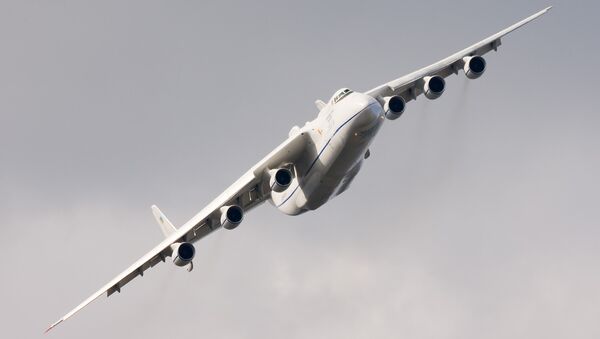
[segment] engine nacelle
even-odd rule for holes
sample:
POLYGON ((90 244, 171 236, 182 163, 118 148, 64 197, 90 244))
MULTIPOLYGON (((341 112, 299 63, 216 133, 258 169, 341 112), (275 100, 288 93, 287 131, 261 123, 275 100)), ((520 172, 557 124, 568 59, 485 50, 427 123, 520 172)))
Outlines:
POLYGON ((173 261, 175 265, 180 266, 185 266, 191 263, 195 255, 195 247, 191 243, 185 242, 180 243, 175 243, 171 245, 172 251, 173 249, 172 255, 173 261))
POLYGON ((402 97, 396 95, 396 96, 385 97, 384 99, 385 101, 383 106, 386 118, 390 120, 394 120, 400 117, 403 112, 404 112, 406 103, 402 97))
POLYGON ((293 179, 293 174, 289 169, 285 168, 281 168, 277 169, 273 169, 268 172, 269 178, 269 185, 271 190, 275 192, 282 192, 287 189, 290 185, 293 179))
POLYGON ((464 65, 463 68, 466 76, 470 79, 475 79, 480 77, 484 72, 486 68, 486 62, 484 58, 480 56, 476 55, 474 56, 470 56, 463 58, 464 65))
POLYGON ((244 213, 241 207, 234 205, 224 206, 220 208, 221 215, 220 220, 220 225, 226 229, 231 230, 235 228, 242 222, 244 213))
POLYGON ((445 89, 445 80, 440 76, 428 76, 423 78, 424 82, 423 90, 424 94, 427 98, 432 100, 440 97, 443 93, 445 89))

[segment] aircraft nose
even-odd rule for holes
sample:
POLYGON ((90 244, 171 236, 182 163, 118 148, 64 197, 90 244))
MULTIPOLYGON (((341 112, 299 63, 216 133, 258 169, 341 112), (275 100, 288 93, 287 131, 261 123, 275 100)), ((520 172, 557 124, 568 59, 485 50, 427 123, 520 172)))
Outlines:
POLYGON ((369 96, 364 98, 362 98, 356 102, 356 107, 359 112, 355 123, 358 127, 364 127, 369 126, 379 119, 382 113, 381 106, 373 99, 370 100, 369 96))
POLYGON ((369 106, 372 102, 368 96, 364 96, 364 95, 356 98, 353 102, 357 111, 363 110, 369 106))

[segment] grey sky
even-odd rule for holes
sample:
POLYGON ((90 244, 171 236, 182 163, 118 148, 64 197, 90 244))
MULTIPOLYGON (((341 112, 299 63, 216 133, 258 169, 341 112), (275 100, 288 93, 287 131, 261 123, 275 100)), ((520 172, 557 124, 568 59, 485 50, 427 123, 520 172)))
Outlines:
POLYGON ((315 117, 314 99, 328 99, 340 86, 364 91, 446 56, 549 5, 556 6, 549 14, 506 37, 500 50, 487 56, 488 69, 482 78, 471 82, 461 76, 449 79, 446 93, 437 101, 417 100, 400 119, 385 125, 371 150, 372 154, 351 189, 316 212, 288 218, 267 204, 249 214, 236 231, 221 231, 197 244, 196 269, 190 274, 172 265, 160 265, 125 287, 122 294, 100 299, 51 333, 56 338, 199 338, 598 338, 600 334, 599 208, 600 172, 597 96, 599 72, 596 64, 599 5, 592 1, 436 1, 302 2, 83 1, 5 1, 0 2, 0 186, 0 247, 3 272, 0 282, 0 317, 5 338, 37 338, 46 327, 162 240, 148 206, 156 202, 176 225, 184 222, 281 141, 292 127, 315 117))

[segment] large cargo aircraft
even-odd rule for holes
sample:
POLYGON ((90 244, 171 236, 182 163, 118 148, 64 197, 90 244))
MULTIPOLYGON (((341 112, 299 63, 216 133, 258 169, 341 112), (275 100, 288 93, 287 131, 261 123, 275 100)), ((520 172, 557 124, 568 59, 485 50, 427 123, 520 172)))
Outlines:
POLYGON ((241 223, 246 212, 267 201, 287 215, 298 215, 318 208, 334 197, 346 191, 370 154, 369 147, 384 122, 399 118, 405 110, 406 104, 422 95, 431 100, 440 97, 446 88, 445 78, 462 70, 468 79, 476 79, 484 73, 487 65, 483 55, 499 47, 504 36, 548 12, 549 7, 493 35, 433 64, 364 92, 359 92, 346 88, 339 89, 326 103, 318 99, 315 103, 319 111, 318 117, 301 127, 295 126, 290 131, 287 139, 251 168, 220 195, 182 226, 176 228, 156 206, 152 206, 153 213, 165 237, 163 241, 133 264, 48 328, 47 332, 73 315, 101 295, 112 295, 133 279, 143 275, 145 271, 168 258, 176 265, 192 270, 195 251, 194 243, 219 229, 233 230, 241 223))

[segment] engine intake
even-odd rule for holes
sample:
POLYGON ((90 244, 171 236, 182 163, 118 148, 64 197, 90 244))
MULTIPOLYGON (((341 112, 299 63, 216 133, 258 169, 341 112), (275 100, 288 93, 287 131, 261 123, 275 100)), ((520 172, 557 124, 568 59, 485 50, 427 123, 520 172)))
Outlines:
POLYGON ((173 253, 172 255, 174 264, 178 266, 185 266, 191 263, 195 255, 195 247, 191 243, 185 242, 180 243, 176 243, 172 245, 173 253))
POLYGON ((244 213, 241 207, 234 205, 229 206, 224 206, 220 208, 221 213, 220 222, 222 227, 226 229, 231 230, 235 228, 242 222, 244 213))
POLYGON ((394 120, 400 117, 404 111, 406 103, 404 99, 400 96, 392 96, 384 98, 385 102, 383 107, 384 109, 386 118, 390 120, 394 120))
POLYGON ((280 168, 278 169, 274 169, 269 172, 269 184, 272 191, 277 192, 282 192, 288 188, 292 182, 293 176, 292 172, 288 169, 284 168, 280 168))
POLYGON ((432 100, 440 97, 443 93, 445 89, 445 80, 440 76, 428 76, 424 78, 424 85, 423 90, 424 94, 427 98, 432 100))
POLYGON ((470 79, 475 79, 480 77, 484 72, 486 68, 486 62, 484 58, 480 56, 476 55, 475 56, 471 56, 463 58, 464 66, 463 68, 466 76, 470 79))

